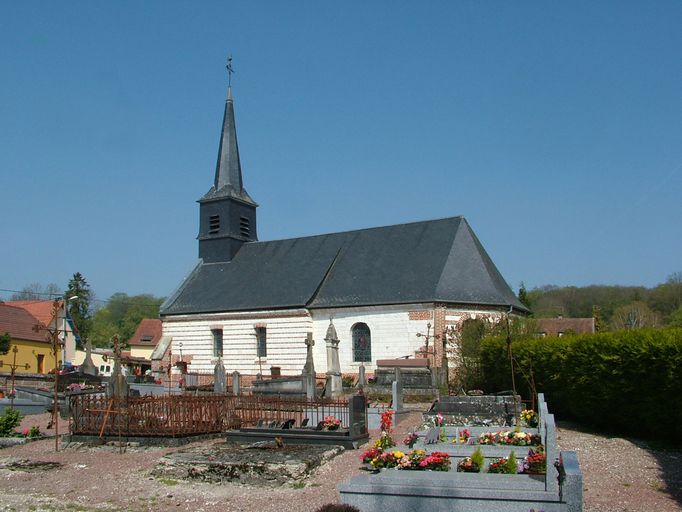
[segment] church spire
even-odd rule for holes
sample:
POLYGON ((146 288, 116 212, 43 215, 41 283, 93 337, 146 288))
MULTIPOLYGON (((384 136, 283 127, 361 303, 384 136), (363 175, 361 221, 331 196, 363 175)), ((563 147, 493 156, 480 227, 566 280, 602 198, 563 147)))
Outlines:
POLYGON ((231 76, 234 71, 231 64, 232 58, 230 57, 227 64, 228 76, 228 88, 221 133, 215 174, 214 185, 206 197, 233 197, 249 203, 255 203, 244 189, 238 147, 231 82, 231 76))
POLYGON ((200 205, 199 256, 205 263, 230 262, 244 243, 257 241, 256 218, 257 205, 244 189, 237 141, 231 82, 232 69, 230 56, 227 67, 229 73, 227 94, 214 181, 209 191, 198 201, 200 205))

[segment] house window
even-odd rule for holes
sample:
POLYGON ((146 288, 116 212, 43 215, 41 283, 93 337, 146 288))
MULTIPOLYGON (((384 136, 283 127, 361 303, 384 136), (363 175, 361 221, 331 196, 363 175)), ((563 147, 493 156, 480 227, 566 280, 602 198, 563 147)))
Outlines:
POLYGON ((371 333, 369 327, 364 323, 357 323, 352 328, 353 358, 353 362, 371 362, 371 333))
POLYGON ((213 341, 213 357, 219 358, 223 356, 223 329, 212 329, 213 341))
POLYGON ((209 234, 218 234, 220 230, 220 216, 218 215, 211 215, 209 219, 209 234))
POLYGON ((267 357, 267 332, 266 327, 260 326, 255 328, 256 332, 257 346, 257 357, 267 357))
POLYGON ((250 235, 250 223, 248 218, 244 216, 240 217, 240 231, 241 235, 245 237, 249 237, 250 235))
POLYGON ((151 335, 143 335, 141 338, 141 342, 147 342, 147 343, 152 341, 153 340, 153 336, 151 335))
POLYGON ((44 363, 44 357, 46 357, 42 354, 39 354, 36 356, 37 360, 37 373, 42 374, 45 372, 44 363))

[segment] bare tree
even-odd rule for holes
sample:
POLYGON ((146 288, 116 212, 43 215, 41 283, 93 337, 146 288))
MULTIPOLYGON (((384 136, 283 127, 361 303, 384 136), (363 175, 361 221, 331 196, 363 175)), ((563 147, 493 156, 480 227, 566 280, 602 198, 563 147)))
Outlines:
POLYGON ((636 329, 646 327, 656 327, 661 323, 658 314, 653 311, 643 302, 636 301, 620 307, 614 311, 611 321, 611 325, 614 330, 627 329, 636 329))

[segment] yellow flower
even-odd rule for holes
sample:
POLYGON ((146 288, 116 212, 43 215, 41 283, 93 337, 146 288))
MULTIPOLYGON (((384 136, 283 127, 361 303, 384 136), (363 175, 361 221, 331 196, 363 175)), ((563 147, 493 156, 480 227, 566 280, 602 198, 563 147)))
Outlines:
POLYGON ((391 454, 397 459, 401 459, 403 458, 405 454, 403 452, 399 451, 395 451, 391 454))

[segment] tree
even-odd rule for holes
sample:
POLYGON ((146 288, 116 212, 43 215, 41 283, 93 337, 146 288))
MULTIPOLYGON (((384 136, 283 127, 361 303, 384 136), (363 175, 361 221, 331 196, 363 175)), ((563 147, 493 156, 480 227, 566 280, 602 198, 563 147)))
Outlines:
POLYGON ((77 271, 69 281, 64 298, 67 305, 69 314, 74 324, 76 330, 80 336, 82 345, 89 337, 92 325, 90 307, 90 302, 92 293, 89 285, 84 277, 77 271))
POLYGON ((527 291, 523 282, 521 282, 518 294, 519 301, 525 306, 529 309, 531 309, 531 302, 528 295, 527 291))
POLYGON ((55 283, 50 283, 46 286, 36 282, 23 287, 19 292, 15 292, 11 297, 11 301, 30 300, 44 300, 61 296, 61 290, 55 283))
POLYGON ((124 343, 131 338, 141 320, 145 318, 157 318, 159 314, 159 308, 164 299, 155 297, 147 294, 134 296, 129 296, 124 293, 116 293, 109 298, 106 305, 97 311, 93 317, 92 338, 94 346, 106 346, 116 333, 124 343))
POLYGON ((682 327, 682 306, 680 306, 672 313, 670 317, 670 321, 669 325, 672 327, 682 327))
POLYGON ((628 329, 636 329, 646 327, 657 327, 660 323, 658 314, 653 311, 642 301, 636 301, 629 304, 618 308, 614 311, 611 322, 611 325, 614 330, 628 329))
POLYGON ((6 334, 0 335, 0 355, 4 355, 8 353, 9 351, 11 340, 11 336, 8 332, 4 333, 6 334))
POLYGON ((592 311, 592 315, 594 322, 595 332, 601 332, 604 328, 603 321, 601 313, 601 308, 597 305, 593 305, 592 311))

